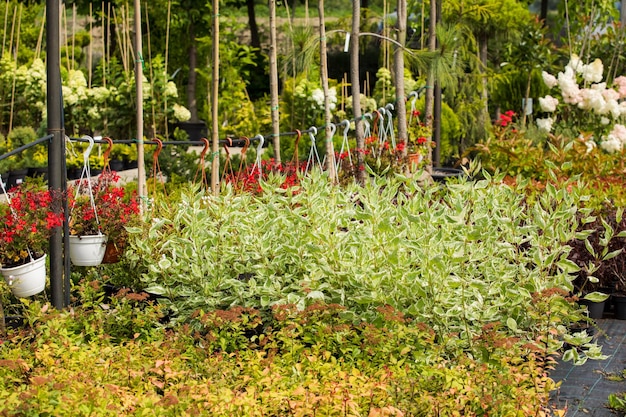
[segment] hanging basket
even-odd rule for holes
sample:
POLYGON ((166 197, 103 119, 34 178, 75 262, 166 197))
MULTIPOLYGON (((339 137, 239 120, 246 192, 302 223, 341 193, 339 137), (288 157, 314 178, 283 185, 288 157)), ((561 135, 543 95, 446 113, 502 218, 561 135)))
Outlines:
POLYGON ((80 266, 96 266, 101 264, 105 254, 106 248, 107 236, 100 234, 98 235, 74 236, 70 236, 70 258, 73 265, 80 266))
POLYGON ((46 254, 28 263, 14 267, 8 268, 0 268, 0 272, 5 278, 12 292, 16 297, 21 298, 28 297, 40 293, 45 289, 46 279, 46 254))

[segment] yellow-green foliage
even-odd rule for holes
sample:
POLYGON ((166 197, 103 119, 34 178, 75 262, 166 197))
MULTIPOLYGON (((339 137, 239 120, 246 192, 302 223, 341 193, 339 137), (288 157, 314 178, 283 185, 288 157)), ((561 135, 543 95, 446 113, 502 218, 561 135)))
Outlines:
POLYGON ((536 346, 521 346, 515 338, 504 336, 497 323, 484 329, 474 342, 483 348, 486 361, 463 355, 451 360, 435 339, 435 334, 427 325, 414 322, 391 308, 379 308, 377 319, 370 323, 355 323, 344 317, 340 306, 318 304, 301 311, 289 305, 264 312, 240 308, 198 314, 191 324, 167 330, 158 325, 159 309, 145 300, 145 295, 122 291, 106 299, 95 282, 81 284, 83 306, 68 311, 58 312, 40 303, 31 303, 25 316, 32 328, 11 333, 3 340, 0 358, 0 415, 197 416, 436 416, 536 416, 545 411, 549 390, 555 386, 546 374, 545 360, 536 346), (123 327, 125 333, 110 333, 123 327))

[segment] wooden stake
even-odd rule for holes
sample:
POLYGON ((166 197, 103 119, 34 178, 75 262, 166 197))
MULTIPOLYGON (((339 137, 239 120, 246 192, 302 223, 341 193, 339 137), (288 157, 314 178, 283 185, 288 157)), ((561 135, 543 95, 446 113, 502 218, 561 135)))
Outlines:
POLYGON ((6 1, 5 10, 5 14, 3 31, 2 50, 2 54, 0 57, 4 56, 5 50, 6 35, 7 31, 8 18, 9 4, 9 0, 6 1))
POLYGON ((326 167, 331 183, 335 184, 337 181, 334 150, 332 139, 331 116, 329 96, 328 74, 327 51, 326 36, 324 14, 324 0, 318 0, 318 7, 320 31, 320 65, 321 81, 324 94, 324 113, 325 135, 326 167))
POLYGON ((212 89, 212 157, 211 188, 214 195, 219 194, 219 127, 218 113, 219 107, 219 45, 219 2, 214 0, 213 3, 213 43, 212 47, 213 51, 212 89))
POLYGON ((44 31, 46 20, 46 6, 44 6, 43 18, 41 23, 40 30, 36 47, 35 56, 36 59, 40 58, 44 31))
MULTIPOLYGON (((19 13, 16 34, 16 43, 14 53, 14 60, 17 68, 18 63, 17 58, 18 60, 19 46, 20 38, 21 22, 22 10, 22 6, 20 3, 19 9, 19 13)), ((11 107, 9 123, 9 131, 13 130, 12 129, 13 118, 15 98, 16 82, 16 74, 14 71, 13 78, 12 90, 11 99, 11 107)))

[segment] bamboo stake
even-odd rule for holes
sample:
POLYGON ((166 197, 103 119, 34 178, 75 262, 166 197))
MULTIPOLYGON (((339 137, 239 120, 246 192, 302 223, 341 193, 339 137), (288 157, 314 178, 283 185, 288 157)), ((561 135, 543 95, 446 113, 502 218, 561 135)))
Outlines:
POLYGON ((395 83, 396 87, 395 100, 395 106, 397 115, 398 135, 398 142, 404 144, 402 152, 402 156, 406 156, 408 152, 407 146, 408 138, 408 131, 406 115, 404 72, 405 65, 404 62, 404 52, 403 47, 406 42, 407 16, 407 7, 406 0, 398 0, 397 5, 397 39, 401 46, 395 45, 394 56, 395 83))
POLYGON ((352 1, 352 27, 350 43, 350 70, 352 89, 353 113, 355 120, 357 158, 357 169, 356 176, 357 182, 361 185, 365 185, 366 177, 364 157, 364 152, 365 147, 360 100, 359 71, 359 47, 360 25, 360 1, 352 1))
POLYGON ((46 6, 44 6, 43 17, 40 27, 40 30, 36 47, 35 53, 35 57, 36 59, 40 58, 41 54, 44 30, 46 21, 46 15, 47 13, 46 6))
MULTIPOLYGON (((19 13, 17 25, 16 36, 16 43, 14 53, 14 59, 16 68, 18 64, 17 60, 18 58, 20 38, 21 22, 22 10, 22 6, 20 3, 19 9, 19 13)), ((15 100, 16 80, 16 72, 14 72, 13 75, 12 91, 11 98, 11 106, 9 124, 9 131, 13 130, 12 129, 13 117, 15 100)))
POLYGON ((10 54, 13 50, 13 42, 15 34, 15 30, 17 15, 17 6, 15 6, 14 9, 13 16, 12 20, 11 33, 9 44, 9 52, 10 54))
POLYGON ((89 8, 89 28, 90 40, 88 46, 88 58, 87 56, 88 62, 87 64, 88 68, 88 87, 91 88, 92 86, 92 76, 93 54, 93 44, 92 40, 93 36, 93 5, 94 4, 90 3, 89 8))
POLYGON ((4 56, 5 50, 6 37, 8 21, 9 4, 9 0, 6 1, 5 10, 5 14, 3 31, 2 50, 2 54, 0 58, 4 56))
POLYGON ((63 33, 63 44, 65 48, 66 62, 68 72, 71 68, 70 67, 70 61, 68 51, 69 47, 68 42, 68 38, 67 33, 68 35, 67 18, 67 11, 63 2, 61 6, 62 7, 61 14, 62 23, 64 28, 63 33))
MULTIPOLYGON (((171 14, 171 0, 168 0, 167 19, 166 29, 165 50, 164 75, 163 75, 166 82, 167 80, 168 69, 169 61, 169 40, 170 36, 171 14)), ((164 114, 167 114, 168 102, 168 97, 165 97, 163 105, 164 107, 164 114)), ((165 136, 169 138, 169 126, 166 120, 165 127, 165 136)))
POLYGON ((102 38, 103 50, 103 57, 104 61, 103 66, 103 77, 102 84, 106 89, 107 83, 106 81, 108 70, 107 64, 108 65, 110 57, 110 49, 107 44, 107 39, 110 41, 111 34, 110 27, 111 3, 108 3, 108 7, 105 16, 105 12, 104 8, 105 4, 103 0, 102 4, 103 22, 103 34, 102 38), (106 27, 104 22, 106 21, 106 27), (104 32, 106 29, 106 34, 104 32))
POLYGON ((75 2, 72 6, 72 39, 71 43, 72 47, 71 52, 71 65, 72 69, 75 69, 75 47, 76 15, 76 6, 75 2))
MULTIPOLYGON (((145 13, 146 29, 148 53, 148 62, 152 63, 151 44, 150 27, 148 15, 147 4, 145 4, 145 13)), ((152 137, 156 137, 156 110, 154 100, 150 100, 151 106, 151 117, 152 117, 150 125, 152 131, 150 132, 152 137)), ((152 65, 149 65, 149 71, 151 91, 154 92, 154 73, 152 65)), ((166 116, 164 123, 167 127, 167 118, 166 116)))
POLYGON ((327 169, 331 183, 335 184, 337 181, 334 150, 332 139, 331 114, 329 96, 328 74, 327 49, 324 14, 324 0, 318 0, 318 8, 320 31, 320 65, 321 81, 324 94, 324 114, 325 136, 325 145, 327 169))
POLYGON ((269 15, 270 25, 270 80, 271 102, 271 115, 273 136, 274 158, 277 163, 281 163, 280 143, 279 106, 278 78, 277 57, 277 51, 278 47, 277 43, 276 14, 276 0, 269 0, 270 17, 269 15))
MULTIPOLYGON (((122 61, 122 65, 124 69, 125 74, 128 76, 130 73, 128 62, 128 59, 126 47, 126 22, 124 17, 121 22, 122 28, 122 32, 120 37, 119 33, 116 37, 117 42, 120 49, 120 57, 122 61)), ((113 24, 117 24, 117 13, 115 8, 112 9, 113 20, 113 24)), ((123 5, 121 11, 123 15, 124 10, 123 5)))
POLYGON ((219 195, 219 138, 218 103, 219 85, 219 1, 213 0, 213 43, 212 47, 213 51, 212 87, 212 161, 211 184, 211 188, 214 195, 219 195))
MULTIPOLYGON (((137 110, 136 114, 137 120, 136 125, 137 135, 138 179, 138 193, 141 203, 142 210, 145 210, 145 203, 147 195, 146 178, 144 159, 143 128, 143 68, 141 59, 135 59, 135 82, 137 106, 137 110)), ((137 57, 140 58, 142 54, 141 14, 140 0, 134 0, 134 14, 135 36, 135 45, 137 57)))

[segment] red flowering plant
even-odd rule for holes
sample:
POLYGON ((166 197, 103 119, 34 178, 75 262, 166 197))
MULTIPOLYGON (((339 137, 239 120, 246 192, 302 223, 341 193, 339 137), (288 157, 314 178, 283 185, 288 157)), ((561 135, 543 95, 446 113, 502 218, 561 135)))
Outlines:
POLYGON ((428 160, 431 154, 431 151, 435 144, 432 139, 432 128, 420 118, 421 114, 420 110, 413 110, 411 116, 411 122, 408 128, 408 156, 414 155, 412 158, 419 161, 418 164, 420 166, 425 164, 428 160))
POLYGON ((68 188, 68 199, 70 212, 69 225, 71 234, 79 236, 105 234, 110 242, 122 242, 126 236, 126 226, 139 219, 139 206, 135 191, 130 192, 118 184, 120 175, 112 171, 106 169, 100 176, 89 181, 83 180, 68 188))
POLYGON ((299 185, 299 176, 304 174, 306 169, 306 162, 297 164, 293 162, 283 163, 278 163, 272 158, 260 161, 260 166, 256 164, 249 166, 242 167, 238 172, 231 171, 226 173, 224 177, 225 182, 232 184, 233 188, 238 191, 249 192, 255 194, 260 194, 263 190, 258 180, 268 180, 270 176, 276 177, 280 183, 280 188, 284 189, 288 189, 299 185))
POLYGON ((0 267, 7 268, 18 266, 43 256, 49 245, 49 241, 53 228, 62 226, 64 217, 62 213, 55 213, 52 209, 53 194, 38 182, 26 182, 12 190, 5 202, 0 205, 0 267))

